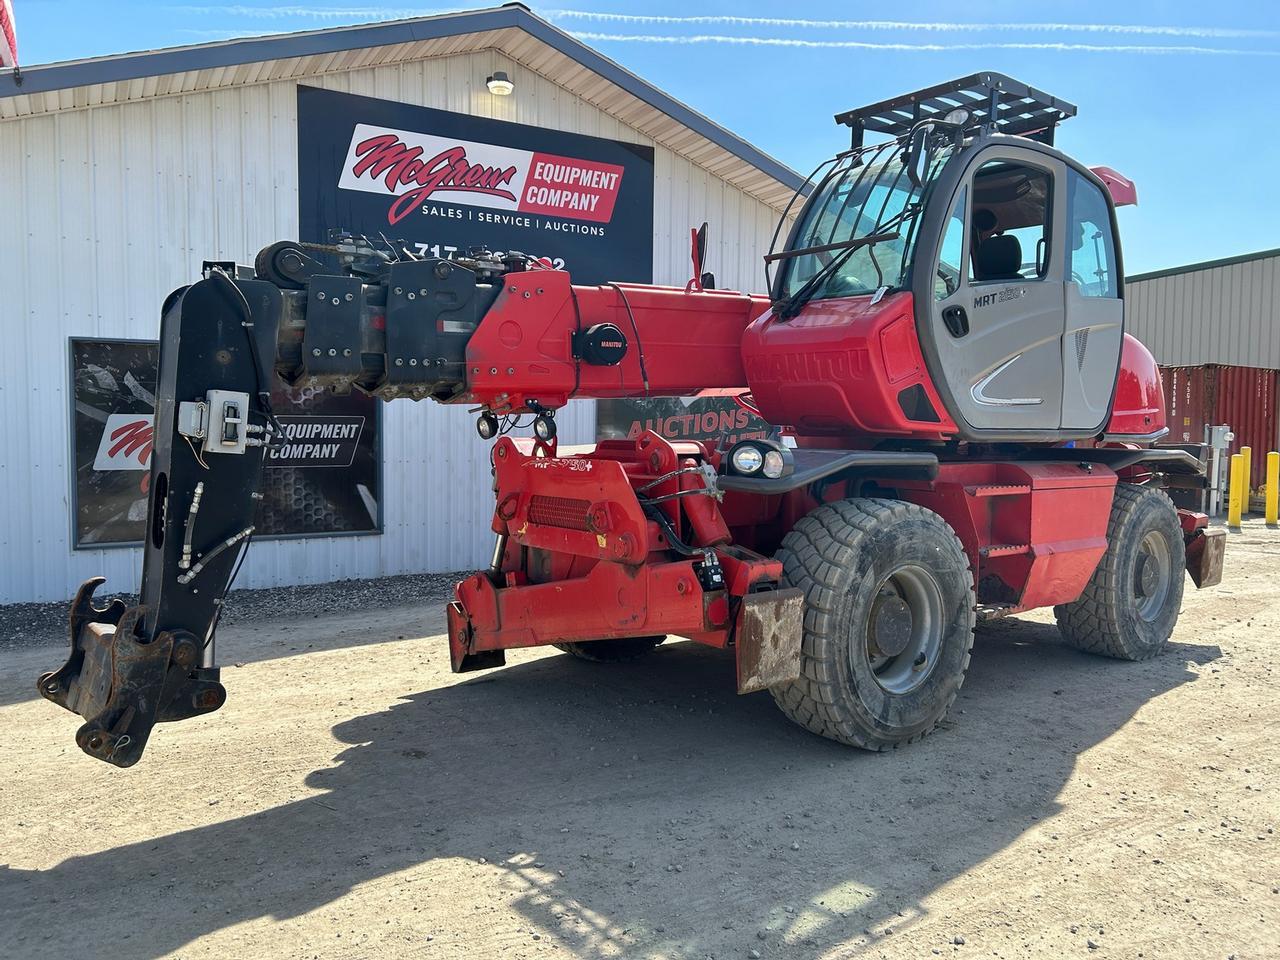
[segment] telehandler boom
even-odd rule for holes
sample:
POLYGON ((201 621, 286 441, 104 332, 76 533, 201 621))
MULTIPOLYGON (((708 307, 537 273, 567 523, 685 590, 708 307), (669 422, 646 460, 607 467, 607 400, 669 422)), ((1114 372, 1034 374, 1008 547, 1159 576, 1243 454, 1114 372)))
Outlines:
POLYGON ((999 74, 982 73, 842 114, 853 145, 819 167, 782 219, 769 257, 769 297, 718 290, 703 269, 705 230, 695 235, 693 279, 683 288, 621 284, 574 286, 567 274, 522 254, 478 251, 454 260, 427 259, 346 236, 326 245, 280 242, 263 249, 252 268, 206 262, 202 280, 173 292, 164 305, 141 603, 94 606, 98 578, 82 586, 71 607, 69 661, 38 680, 40 694, 83 717, 76 741, 87 754, 123 767, 139 760, 154 724, 216 711, 225 700, 214 650, 218 618, 251 538, 265 449, 285 437, 269 405, 272 381, 473 407, 494 468, 493 563, 457 585, 447 618, 454 671, 501 666, 507 649, 551 644, 590 661, 641 656, 672 634, 731 652, 740 693, 768 689, 785 715, 818 734, 865 749, 884 749, 922 737, 942 720, 965 678, 976 621, 1052 605, 1066 643, 1115 658, 1142 659, 1158 654, 1177 621, 1186 568, 1198 587, 1219 582, 1224 540, 1201 515, 1175 509, 1163 487, 1203 483, 1204 466, 1183 451, 1157 445, 1167 431, 1159 371, 1149 351, 1124 332, 1124 287, 1114 206, 1137 200, 1131 183, 1108 169, 1088 170, 1053 147, 1055 129, 1076 107, 999 74), (775 439, 747 439, 732 446, 670 441, 652 432, 560 453, 554 413, 572 398, 683 396, 706 390, 729 394, 779 428, 775 439), (532 438, 506 435, 531 416, 532 438), (888 139, 864 146, 867 131, 888 139))

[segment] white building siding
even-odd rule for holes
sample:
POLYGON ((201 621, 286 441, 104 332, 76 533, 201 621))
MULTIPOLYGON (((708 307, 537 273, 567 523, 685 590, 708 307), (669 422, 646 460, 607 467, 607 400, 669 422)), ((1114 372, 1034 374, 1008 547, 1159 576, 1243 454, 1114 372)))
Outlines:
POLYGON ((1162 365, 1195 365, 1211 363, 1280 369, 1280 252, 1254 258, 1137 278, 1125 284, 1127 330, 1145 343, 1162 365))
MULTIPOLYGON (((0 121, 0 285, 5 349, 0 357, 0 552, 0 602, 65 599, 84 578, 103 573, 110 589, 136 589, 142 553, 137 547, 72 551, 67 342, 70 336, 155 339, 161 303, 170 290, 195 278, 202 259, 251 260, 260 246, 298 234, 296 81, 288 80, 0 121)), ((762 288, 761 261, 776 222, 776 211, 542 77, 492 51, 317 76, 303 82, 336 90, 655 146, 654 280, 682 284, 688 276, 688 228, 706 219, 712 223, 708 264, 723 287, 762 288), (495 69, 507 69, 518 85, 514 97, 489 96, 483 81, 495 69)), ((401 401, 383 406, 383 535, 255 543, 236 585, 253 587, 475 567, 487 561, 491 496, 485 448, 464 409, 401 401)), ((559 421, 563 443, 589 441, 594 431, 594 405, 580 402, 564 410, 559 421)))

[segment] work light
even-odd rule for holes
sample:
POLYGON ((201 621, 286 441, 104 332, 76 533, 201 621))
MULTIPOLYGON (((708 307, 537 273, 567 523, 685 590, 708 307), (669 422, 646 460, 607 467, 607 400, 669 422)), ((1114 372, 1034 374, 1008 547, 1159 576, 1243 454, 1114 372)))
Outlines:
POLYGON ((777 479, 783 475, 786 464, 783 454, 777 450, 769 450, 764 454, 762 471, 765 476, 770 479, 777 479))
POLYGON ((760 450, 751 444, 739 444, 731 454, 730 461, 734 471, 740 474, 753 474, 760 470, 764 462, 764 458, 760 450))

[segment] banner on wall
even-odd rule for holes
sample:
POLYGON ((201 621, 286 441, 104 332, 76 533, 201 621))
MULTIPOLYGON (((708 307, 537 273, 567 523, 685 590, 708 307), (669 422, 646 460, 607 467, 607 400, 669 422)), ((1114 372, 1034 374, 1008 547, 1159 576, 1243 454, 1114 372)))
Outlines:
MULTIPOLYGON (((153 437, 154 394, 158 368, 158 342, 72 338, 71 345, 74 546, 78 548, 139 543, 144 537, 153 437)), ((380 529, 377 408, 364 402, 368 398, 288 389, 282 385, 273 392, 273 405, 286 432, 286 444, 267 453, 262 496, 255 522, 255 537, 277 537, 375 532, 380 529)))
POLYGON ((699 397, 603 400, 597 402, 597 439, 633 439, 648 429, 669 440, 715 441, 725 448, 742 439, 772 437, 774 433, 772 426, 739 406, 732 398, 721 396, 697 396, 699 397))
POLYGON ((654 151, 651 147, 304 86, 298 86, 300 233, 303 241, 326 242, 332 230, 401 242, 421 255, 451 259, 476 247, 549 258, 556 267, 569 270, 576 283, 651 282, 653 257, 654 151))

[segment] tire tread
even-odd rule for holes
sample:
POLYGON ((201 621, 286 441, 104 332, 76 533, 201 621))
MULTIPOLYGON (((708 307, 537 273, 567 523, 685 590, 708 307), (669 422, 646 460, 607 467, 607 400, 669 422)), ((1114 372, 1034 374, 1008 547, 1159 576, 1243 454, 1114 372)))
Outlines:
POLYGON ((1071 603, 1054 606, 1054 611, 1061 636, 1067 644, 1082 651, 1122 660, 1139 661, 1152 658, 1160 652, 1160 648, 1146 648, 1136 644, 1123 628, 1114 599, 1118 595, 1121 573, 1119 552, 1111 547, 1129 535, 1128 528, 1143 501, 1157 496, 1173 508, 1166 494, 1157 488, 1143 487, 1121 482, 1116 485, 1107 527, 1108 547, 1080 597, 1071 603))
POLYGON ((916 516, 940 524, 955 543, 969 581, 969 605, 972 610, 976 604, 967 556, 951 528, 934 512, 904 501, 880 499, 839 500, 820 506, 801 519, 785 537, 775 557, 783 562, 785 581, 805 591, 804 639, 800 679, 770 689, 775 701, 786 717, 815 734, 869 751, 880 751, 916 742, 935 729, 956 698, 970 662, 974 632, 970 629, 960 676, 936 722, 912 736, 891 742, 870 738, 847 718, 840 718, 839 702, 842 696, 833 663, 844 651, 836 631, 841 590, 840 572, 856 559, 858 546, 865 537, 890 522, 916 516))

